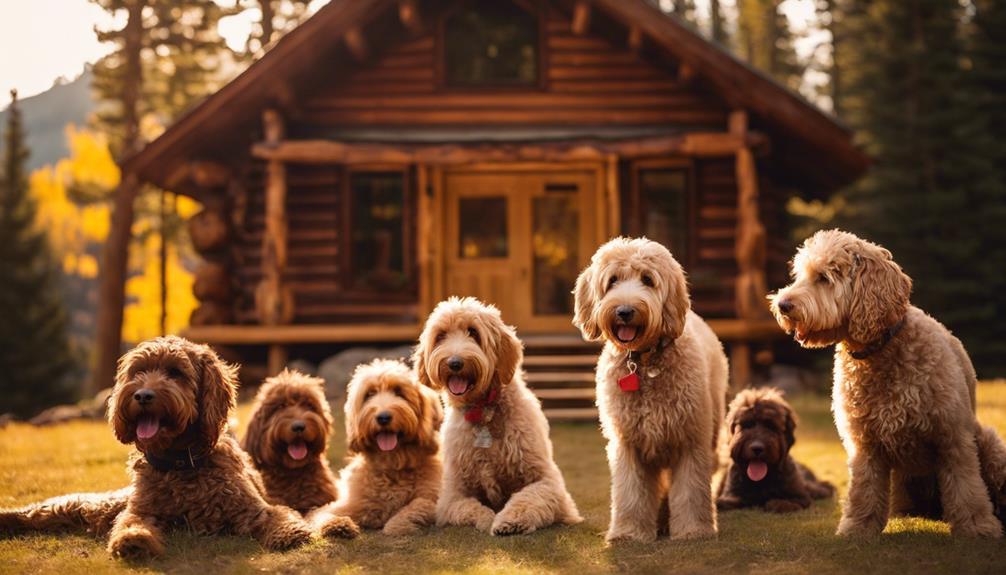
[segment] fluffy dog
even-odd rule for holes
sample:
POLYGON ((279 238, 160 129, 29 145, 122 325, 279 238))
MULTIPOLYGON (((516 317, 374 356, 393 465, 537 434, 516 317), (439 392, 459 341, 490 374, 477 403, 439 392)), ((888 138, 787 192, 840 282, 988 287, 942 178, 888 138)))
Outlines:
POLYGON ((11 535, 32 532, 85 532, 100 536, 106 535, 111 529, 117 516, 124 509, 132 491, 131 486, 116 491, 97 493, 81 493, 54 497, 41 502, 15 509, 0 510, 0 534, 11 535))
POLYGON ((355 537, 360 530, 349 517, 328 513, 323 518, 315 511, 338 498, 336 479, 329 466, 327 455, 328 439, 332 431, 331 411, 324 394, 324 381, 295 371, 285 370, 277 376, 267 379, 258 392, 242 445, 261 474, 268 497, 271 502, 288 506, 305 515, 308 521, 316 526, 322 535, 334 537, 355 537))
POLYGON ((795 441, 796 415, 777 389, 747 389, 738 394, 731 403, 726 420, 730 432, 729 447, 731 456, 717 502, 718 509, 723 510, 759 506, 771 512, 784 513, 808 508, 813 500, 831 497, 834 493, 834 486, 827 482, 817 480, 813 472, 793 459, 789 452, 795 441))
POLYGON ((587 340, 605 340, 596 371, 597 400, 612 479, 610 524, 606 537, 608 541, 629 539, 647 542, 656 539, 659 521, 667 524, 672 538, 708 537, 717 533, 716 512, 713 503, 711 481, 716 464, 715 449, 723 419, 728 368, 723 348, 711 329, 691 310, 684 271, 664 246, 646 239, 615 238, 599 248, 576 281, 574 322, 587 340), (669 509, 669 517, 661 517, 665 502, 669 509))
POLYGON ((162 555, 164 551, 163 529, 181 524, 198 533, 213 534, 225 532, 252 536, 271 550, 283 550, 309 542, 312 531, 293 509, 267 503, 261 478, 236 440, 224 432, 229 412, 234 408, 236 397, 235 369, 225 363, 208 347, 170 336, 144 342, 121 358, 109 404, 108 418, 118 440, 135 446, 139 453, 131 460, 132 489, 125 510, 117 516, 111 531, 108 550, 116 556, 162 555))
POLYGON ((433 391, 419 385, 409 367, 399 361, 378 359, 368 364, 358 366, 348 386, 345 408, 347 440, 351 459, 340 475, 341 496, 337 503, 328 507, 330 513, 349 516, 365 528, 378 529, 389 535, 406 535, 434 522, 442 471, 438 432, 444 417, 440 399, 433 391))
POLYGON ((453 297, 437 305, 427 320, 414 355, 415 371, 419 382, 443 392, 447 399, 447 413, 443 432, 444 452, 444 478, 436 511, 437 525, 469 525, 498 536, 526 533, 558 523, 573 524, 582 520, 554 461, 548 423, 535 396, 525 385, 521 368, 524 349, 513 328, 504 324, 498 310, 475 299, 453 297))
POLYGON ((805 241, 792 262, 793 283, 771 297, 771 308, 781 326, 804 347, 815 348, 836 344, 832 410, 849 459, 850 487, 837 532, 842 535, 877 534, 885 528, 889 514, 940 514, 950 525, 953 534, 1001 538, 1002 532, 987 490, 1001 489, 1003 479, 986 474, 1002 473, 1002 447, 1000 439, 982 429, 975 417, 976 373, 962 345, 943 325, 910 303, 912 281, 893 260, 890 251, 840 230, 820 231, 805 241))

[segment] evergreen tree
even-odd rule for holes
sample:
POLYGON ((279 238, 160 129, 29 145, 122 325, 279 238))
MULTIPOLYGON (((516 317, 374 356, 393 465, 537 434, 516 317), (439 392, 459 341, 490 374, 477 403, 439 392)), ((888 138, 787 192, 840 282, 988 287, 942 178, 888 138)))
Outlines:
POLYGON ((712 40, 726 47, 729 42, 729 37, 726 28, 724 14, 721 6, 719 0, 710 0, 710 36, 712 40))
POLYGON ((696 17, 694 0, 673 0, 672 5, 672 11, 682 21, 694 27, 697 27, 697 22, 696 17))
POLYGON ((0 324, 0 411, 26 416, 49 405, 74 401, 78 392, 68 376, 74 366, 68 342, 66 314, 58 288, 46 235, 35 225, 36 206, 29 192, 26 170, 26 163, 29 153, 24 144, 25 134, 15 91, 11 91, 12 98, 4 137, 0 181, 0 316, 3 320, 0 324))
POLYGON ((964 17, 958 0, 845 0, 843 4, 842 24, 844 36, 857 39, 844 45, 838 61, 844 73, 842 107, 846 121, 856 129, 858 138, 875 161, 870 173, 846 193, 848 210, 844 215, 843 226, 889 248, 897 260, 915 280, 913 301, 948 325, 963 341, 980 369, 993 366, 999 345, 989 335, 989 328, 997 322, 994 287, 989 285, 988 246, 981 235, 1002 224, 1002 215, 990 217, 1000 207, 990 203, 995 184, 995 169, 983 147, 962 64, 964 54, 960 25, 964 17))
POLYGON ((737 0, 738 20, 738 45, 740 54, 754 66, 765 71, 782 83, 795 91, 799 90, 802 83, 804 67, 799 60, 793 44, 793 38, 788 19, 779 9, 783 0, 737 0))
POLYGON ((238 0, 238 6, 246 8, 257 8, 261 16, 248 38, 246 45, 246 57, 250 58, 255 56, 266 46, 294 28, 306 19, 310 15, 308 10, 312 0, 238 0))

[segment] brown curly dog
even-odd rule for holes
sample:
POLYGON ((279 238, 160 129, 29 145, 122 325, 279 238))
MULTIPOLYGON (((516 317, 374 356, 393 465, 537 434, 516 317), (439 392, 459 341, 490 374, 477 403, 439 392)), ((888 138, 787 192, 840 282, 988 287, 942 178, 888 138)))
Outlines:
POLYGON ((582 520, 554 460, 548 424, 537 398, 525 385, 522 370, 523 346, 513 328, 503 322, 498 310, 475 299, 453 297, 438 304, 427 320, 414 355, 417 379, 426 386, 443 391, 448 401, 443 433, 444 451, 444 477, 436 512, 438 525, 468 525, 495 535, 509 535, 527 533, 555 524, 574 524, 582 520))
POLYGON ((817 480, 813 472, 793 459, 789 452, 795 441, 796 415, 777 389, 746 389, 739 393, 731 403, 726 420, 730 432, 729 445, 731 460, 728 465, 717 502, 718 509, 727 510, 748 507, 764 507, 766 511, 782 513, 807 509, 813 500, 831 497, 836 489, 831 483, 817 480))
POLYGON ((355 523, 347 517, 327 513, 323 518, 316 512, 323 506, 336 500, 338 496, 336 479, 329 466, 327 455, 328 439, 332 431, 332 420, 330 408, 324 394, 324 380, 308 376, 296 371, 285 370, 278 375, 267 379, 258 391, 242 445, 261 474, 269 500, 292 508, 300 513, 326 537, 352 538, 359 534, 359 530, 355 523))
POLYGON ((261 477, 235 439, 224 433, 229 412, 234 408, 236 396, 235 369, 222 361, 208 346, 198 345, 179 337, 167 336, 143 342, 121 358, 112 395, 109 402, 108 416, 117 440, 134 444, 138 452, 131 460, 132 490, 125 510, 115 519, 107 549, 116 556, 156 556, 164 553, 164 528, 182 526, 201 534, 231 533, 252 536, 271 550, 282 550, 308 543, 313 532, 293 509, 267 503, 261 477))
POLYGON ((345 408, 347 437, 350 459, 340 476, 341 495, 338 502, 328 507, 331 513, 349 516, 365 528, 378 529, 389 535, 406 535, 433 523, 442 474, 442 465, 438 455, 439 445, 438 431, 444 417, 440 399, 433 391, 419 385, 409 367, 402 362, 378 359, 368 364, 358 366, 348 386, 345 408))
POLYGON ((576 281, 574 322, 586 339, 606 341, 596 368, 596 395, 611 474, 611 519, 606 539, 610 541, 627 539, 652 542, 667 524, 672 539, 714 536, 718 532, 711 483, 716 464, 715 449, 723 419, 728 369, 724 351, 714 332, 691 309, 684 271, 664 246, 646 239, 615 238, 599 248, 576 281))
POLYGON ((0 510, 0 535, 14 535, 32 532, 85 532, 100 536, 107 534, 111 529, 116 517, 124 509, 132 490, 131 486, 119 490, 99 493, 81 493, 59 496, 19 508, 0 510))
POLYGON ((781 326, 805 347, 823 347, 836 344, 832 410, 849 459, 850 487, 837 532, 842 535, 875 534, 884 530, 890 514, 939 513, 949 524, 953 534, 1001 538, 1003 527, 994 515, 989 490, 1001 489, 1004 477, 987 475, 1003 468, 1001 439, 981 427, 975 417, 976 373, 962 344, 943 325, 910 303, 912 281, 893 260, 890 251, 841 230, 820 231, 805 241, 792 262, 793 283, 771 297, 771 308, 781 326))

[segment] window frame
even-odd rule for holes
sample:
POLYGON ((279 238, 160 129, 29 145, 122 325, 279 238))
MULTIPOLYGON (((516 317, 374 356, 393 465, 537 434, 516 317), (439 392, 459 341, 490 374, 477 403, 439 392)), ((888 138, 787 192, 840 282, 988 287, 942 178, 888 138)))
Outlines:
POLYGON ((548 40, 548 23, 546 3, 541 0, 510 0, 517 6, 537 17, 538 23, 537 56, 537 81, 525 84, 491 83, 472 85, 453 85, 447 80, 446 63, 447 48, 446 37, 446 23, 449 18, 468 4, 478 0, 458 0, 438 17, 436 25, 435 42, 435 60, 434 64, 435 88, 437 92, 477 93, 492 92, 525 92, 546 91, 548 86, 547 58, 548 40))
POLYGON ((340 253, 338 257, 339 267, 338 275, 343 294, 353 296, 357 299, 369 299, 398 302, 410 302, 415 300, 418 295, 416 245, 416 225, 417 201, 413 179, 414 171, 413 166, 400 164, 359 164, 343 167, 340 187, 341 197, 340 204, 343 216, 337 225, 340 238, 338 242, 340 253), (403 186, 402 229, 402 261, 406 282, 405 287, 399 291, 383 291, 379 294, 372 288, 361 288, 354 285, 352 280, 354 275, 352 240, 353 225, 351 216, 355 200, 352 188, 353 176, 361 174, 386 174, 389 173, 401 173, 403 186))
MULTIPOLYGON (((630 175, 631 185, 629 210, 633 216, 630 220, 628 233, 635 238, 643 234, 643 221, 645 205, 643 206, 640 173, 647 170, 657 170, 676 169, 683 170, 686 175, 686 203, 685 210, 688 229, 686 237, 687 245, 685 254, 673 253, 676 260, 687 269, 693 268, 696 261, 699 217, 698 219, 698 204, 695 163, 693 159, 681 157, 649 159, 633 161, 630 167, 630 175)), ((672 250, 674 246, 665 246, 672 250)))

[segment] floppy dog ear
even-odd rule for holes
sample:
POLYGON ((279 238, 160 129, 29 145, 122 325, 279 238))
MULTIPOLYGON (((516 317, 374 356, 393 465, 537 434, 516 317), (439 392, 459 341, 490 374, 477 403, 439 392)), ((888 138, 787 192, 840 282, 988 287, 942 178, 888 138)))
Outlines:
MULTIPOLYGON (((242 449, 251 456, 252 460, 258 465, 263 463, 261 452, 263 445, 263 436, 265 429, 266 415, 266 411, 263 399, 260 397, 257 401, 250 417, 249 423, 241 442, 242 449)), ((262 396, 262 389, 258 394, 262 396)))
POLYGON ((418 382, 424 386, 435 390, 439 389, 439 385, 430 378, 427 372, 427 342, 433 336, 424 330, 420 337, 419 341, 414 350, 412 357, 413 369, 418 382))
POLYGON ((868 251, 877 253, 854 253, 854 262, 852 284, 852 297, 848 322, 849 338, 860 343, 870 343, 880 338, 885 330, 893 325, 903 317, 909 304, 912 281, 893 260, 889 250, 877 247, 868 251))
POLYGON ((667 290, 662 309, 662 321, 665 334, 672 339, 679 337, 683 331, 687 315, 690 309, 690 300, 684 272, 679 263, 671 257, 670 265, 664 267, 661 271, 667 290))
POLYGON ((596 304, 596 291, 593 285, 594 281, 594 265, 585 268, 577 278, 574 291, 574 312, 573 325, 579 329, 584 338, 590 341, 595 341, 601 338, 601 331, 593 317, 593 309, 596 304))
POLYGON ((496 329, 498 333, 498 343, 496 347, 496 363, 494 375, 499 385, 509 384, 513 379, 523 360, 523 344, 517 336, 514 328, 505 324, 498 319, 496 329))
POLYGON ((236 367, 226 363, 208 346, 193 346, 189 353, 198 372, 199 380, 199 422, 202 432, 211 446, 215 446, 226 426, 229 413, 236 407, 237 386, 236 375, 236 367))
POLYGON ((135 349, 123 355, 118 362, 113 390, 107 402, 106 411, 107 419, 113 430, 116 439, 125 444, 129 444, 136 440, 135 430, 131 430, 124 416, 125 410, 125 403, 131 399, 125 394, 124 389, 130 378, 130 369, 139 352, 135 349))
POLYGON ((428 388, 419 387, 421 408, 420 428, 418 438, 420 447, 434 453, 438 450, 439 446, 437 435, 444 418, 442 405, 439 395, 428 388))

